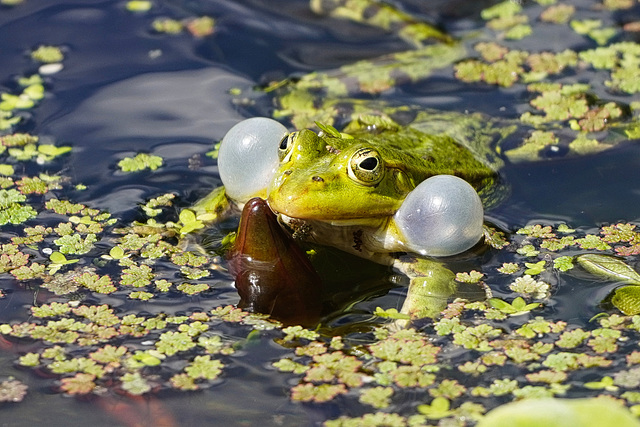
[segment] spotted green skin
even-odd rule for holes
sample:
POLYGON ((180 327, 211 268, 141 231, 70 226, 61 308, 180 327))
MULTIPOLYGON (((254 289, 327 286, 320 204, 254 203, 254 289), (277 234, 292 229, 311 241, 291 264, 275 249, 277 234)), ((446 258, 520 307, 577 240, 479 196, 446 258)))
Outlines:
POLYGON ((289 156, 281 163, 267 192, 270 207, 277 212, 295 218, 326 221, 339 220, 362 220, 386 218, 394 214, 407 196, 418 184, 431 176, 442 174, 457 175, 472 184, 479 191, 495 182, 496 172, 490 166, 481 162, 470 150, 446 135, 431 135, 412 129, 406 129, 385 131, 376 135, 364 135, 360 138, 343 138, 320 136, 310 130, 302 130, 290 136, 289 156), (350 161, 358 152, 376 152, 381 162, 378 169, 380 180, 376 184, 364 182, 347 172, 352 166, 350 161))

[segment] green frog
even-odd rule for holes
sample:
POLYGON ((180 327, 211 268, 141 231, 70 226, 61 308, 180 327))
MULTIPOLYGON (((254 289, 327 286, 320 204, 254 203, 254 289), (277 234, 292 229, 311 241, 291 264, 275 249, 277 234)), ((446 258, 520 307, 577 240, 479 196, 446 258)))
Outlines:
POLYGON ((348 98, 353 93, 378 93, 406 80, 424 78, 434 69, 449 65, 467 55, 464 47, 428 24, 418 21, 381 3, 371 1, 311 0, 313 10, 395 31, 415 47, 412 51, 383 58, 376 62, 361 62, 332 71, 313 73, 268 87, 267 91, 275 95, 277 107, 273 118, 288 119, 298 130, 292 132, 275 122, 244 124, 225 135, 220 148, 219 167, 224 186, 215 190, 192 209, 200 221, 219 220, 230 204, 240 207, 252 197, 262 197, 295 239, 336 248, 396 269, 410 279, 408 293, 401 312, 411 318, 437 315, 456 291, 454 275, 438 258, 466 251, 480 242, 483 233, 482 206, 496 205, 508 191, 498 174, 503 162, 499 154, 503 142, 520 127, 512 123, 495 121, 479 114, 434 111, 376 100, 348 98), (434 209, 436 218, 433 223, 421 228, 420 221, 431 218, 434 209), (445 182, 432 179, 441 176, 452 177, 445 182), (332 125, 343 127, 339 132, 332 125))
POLYGON ((392 267, 410 278, 409 291, 401 312, 409 318, 436 316, 456 290, 453 273, 433 256, 455 255, 478 244, 483 234, 483 204, 495 203, 502 190, 498 172, 501 162, 488 142, 509 134, 514 128, 493 126, 478 116, 458 117, 458 126, 450 125, 451 114, 434 113, 419 120, 420 126, 401 126, 385 114, 363 115, 339 132, 333 127, 320 124, 320 133, 307 129, 291 132, 274 120, 263 118, 248 119, 232 128, 222 141, 219 154, 219 169, 225 187, 218 188, 193 208, 199 219, 212 220, 220 216, 228 202, 239 207, 253 197, 263 197, 295 239, 321 246, 329 246, 392 267))

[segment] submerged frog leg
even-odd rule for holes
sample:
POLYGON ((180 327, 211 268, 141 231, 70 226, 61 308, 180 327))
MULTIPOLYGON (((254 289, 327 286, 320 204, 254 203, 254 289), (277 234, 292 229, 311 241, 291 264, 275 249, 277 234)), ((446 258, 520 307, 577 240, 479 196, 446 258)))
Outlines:
POLYGON ((421 47, 427 42, 431 40, 450 43, 453 39, 426 22, 421 21, 389 4, 373 0, 310 0, 310 7, 316 13, 329 15, 336 18, 346 19, 395 33, 406 42, 416 47, 421 47))
MULTIPOLYGON (((427 317, 433 318, 438 316, 447 305, 448 299, 454 295, 457 289, 454 273, 438 261, 424 258, 415 258, 411 259, 401 258, 394 263, 394 267, 398 269, 410 279, 408 293, 401 310, 402 314, 408 314, 412 319, 427 317)), ((399 320, 395 326, 400 327, 406 327, 409 321, 399 320)))

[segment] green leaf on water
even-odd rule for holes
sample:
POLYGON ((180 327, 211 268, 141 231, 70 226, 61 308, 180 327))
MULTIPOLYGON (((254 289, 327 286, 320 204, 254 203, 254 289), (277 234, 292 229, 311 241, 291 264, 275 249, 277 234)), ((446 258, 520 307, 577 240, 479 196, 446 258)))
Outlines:
POLYGON ((530 275, 535 275, 540 274, 543 270, 544 272, 546 262, 543 260, 536 263, 524 263, 527 268, 524 273, 530 275))
POLYGON ((635 315, 640 314, 640 286, 633 286, 626 286, 618 288, 614 291, 610 302, 625 315, 635 315))
POLYGON ((398 312, 398 310, 394 308, 390 308, 385 310, 380 307, 376 307, 375 311, 373 314, 378 317, 386 318, 399 319, 410 319, 410 315, 402 313, 398 312))
POLYGON ((35 60, 44 63, 53 63, 60 62, 64 59, 64 55, 59 47, 42 45, 35 50, 31 52, 31 57, 35 60))
POLYGON ((584 254, 576 257, 576 260, 584 269, 593 274, 611 280, 615 280, 629 284, 640 285, 640 274, 622 260, 612 256, 596 254, 584 254))
POLYGON ((452 414, 452 412, 450 409, 450 402, 447 398, 441 397, 437 397, 433 399, 430 405, 423 404, 417 407, 418 412, 424 415, 430 419, 440 419, 448 416, 452 414))
POLYGON ((506 314, 513 315, 518 315, 526 313, 540 306, 540 303, 531 303, 527 304, 525 300, 521 297, 516 297, 511 304, 503 300, 496 298, 490 298, 488 301, 491 306, 506 314))
POLYGON ((118 165, 122 171, 127 172, 135 172, 147 169, 155 170, 162 166, 163 162, 162 157, 145 153, 140 153, 133 157, 126 157, 118 162, 118 165))
POLYGON ((78 259, 72 260, 67 260, 64 254, 60 253, 62 252, 55 251, 49 257, 51 261, 55 264, 60 264, 62 265, 74 263, 79 261, 78 259))
POLYGON ((180 230, 180 234, 186 234, 192 231, 203 228, 204 226, 203 222, 197 219, 195 213, 191 210, 187 209, 183 209, 179 215, 180 221, 183 225, 180 230))

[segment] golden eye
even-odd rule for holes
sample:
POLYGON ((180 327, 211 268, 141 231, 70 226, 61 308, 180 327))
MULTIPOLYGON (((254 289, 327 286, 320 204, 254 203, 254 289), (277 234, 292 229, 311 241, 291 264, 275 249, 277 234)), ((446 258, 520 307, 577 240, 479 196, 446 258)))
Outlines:
POLYGON ((293 132, 284 136, 279 143, 278 152, 279 159, 281 163, 285 163, 290 159, 295 138, 297 137, 298 132, 293 132))
POLYGON ((361 184, 371 186, 380 182, 383 176, 383 171, 384 171, 381 158, 378 152, 369 148, 362 148, 355 152, 350 159, 348 173, 350 178, 361 184))

